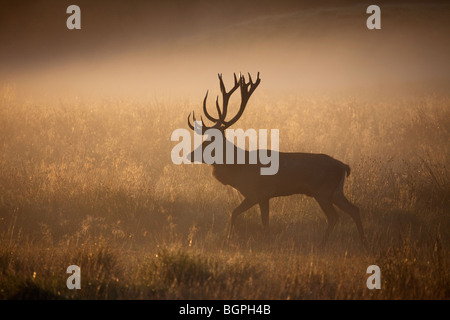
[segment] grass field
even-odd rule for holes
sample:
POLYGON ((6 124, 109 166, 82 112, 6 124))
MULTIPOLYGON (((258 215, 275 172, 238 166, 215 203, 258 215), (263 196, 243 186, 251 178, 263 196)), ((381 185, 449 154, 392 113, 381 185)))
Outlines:
POLYGON ((326 153, 350 165, 352 172, 345 185, 345 193, 360 209, 370 248, 368 253, 359 244, 355 225, 348 216, 340 211, 340 221, 325 248, 320 248, 319 244, 326 227, 326 218, 314 200, 300 195, 271 200, 271 236, 264 237, 258 211, 253 208, 238 218, 234 239, 226 241, 230 213, 242 198, 238 193, 214 180, 208 165, 173 165, 169 154, 175 143, 169 140, 175 128, 187 128, 186 117, 193 108, 200 113, 200 101, 160 97, 150 101, 73 99, 42 103, 17 97, 11 88, 3 87, 0 98, 0 299, 358 299, 450 299, 450 97, 444 94, 422 93, 386 96, 374 94, 310 96, 292 95, 280 96, 262 91, 255 94, 236 128, 280 128, 280 150, 326 153), (382 290, 368 290, 366 268, 374 264, 381 268, 382 290), (73 263, 81 268, 81 290, 68 290, 66 268, 73 263))

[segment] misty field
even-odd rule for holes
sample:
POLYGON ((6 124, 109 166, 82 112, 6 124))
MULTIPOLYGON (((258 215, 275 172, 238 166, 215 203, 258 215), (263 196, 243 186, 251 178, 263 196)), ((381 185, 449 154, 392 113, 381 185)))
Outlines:
POLYGON ((3 87, 0 98, 0 299, 450 299, 450 97, 444 94, 420 93, 406 95, 350 94, 314 96, 268 94, 263 90, 255 94, 235 128, 280 128, 280 150, 326 153, 350 165, 353 171, 345 184, 345 193, 360 209, 370 248, 367 253, 359 244, 356 227, 349 216, 339 210, 340 220, 324 249, 318 246, 326 228, 326 219, 314 199, 299 195, 271 200, 271 235, 264 235, 257 207, 239 216, 233 240, 226 241, 230 212, 240 203, 241 195, 216 181, 208 165, 173 165, 169 154, 176 142, 169 141, 172 131, 178 128, 187 128, 187 115, 192 109, 201 112, 201 99, 157 97, 150 101, 69 99, 44 103, 19 98, 10 87, 3 87), (382 290, 368 290, 366 268, 374 264, 381 268, 382 290), (81 290, 68 290, 66 268, 74 264, 81 267, 81 290))

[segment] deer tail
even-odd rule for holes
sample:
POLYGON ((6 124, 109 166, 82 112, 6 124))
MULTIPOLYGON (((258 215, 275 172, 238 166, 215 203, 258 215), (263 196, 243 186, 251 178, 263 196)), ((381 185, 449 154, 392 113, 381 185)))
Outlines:
POLYGON ((351 170, 349 165, 345 164, 344 165, 344 166, 347 178, 350 174, 351 170))

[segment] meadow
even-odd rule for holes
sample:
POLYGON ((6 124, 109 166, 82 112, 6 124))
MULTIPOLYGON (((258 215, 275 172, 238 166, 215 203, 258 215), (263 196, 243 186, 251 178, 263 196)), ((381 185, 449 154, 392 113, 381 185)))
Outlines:
POLYGON ((173 165, 169 154, 176 143, 169 140, 175 128, 187 128, 186 117, 191 110, 201 111, 201 99, 158 97, 144 101, 128 99, 63 99, 41 102, 20 98, 11 87, 4 86, 0 96, 0 299, 450 299, 450 96, 442 93, 418 92, 402 95, 385 95, 377 93, 330 94, 305 96, 300 94, 277 95, 262 90, 255 93, 236 128, 280 128, 280 150, 326 153, 350 165, 352 172, 345 184, 345 195, 360 208, 370 248, 367 252, 359 244, 355 225, 345 213, 340 212, 340 221, 325 248, 318 246, 326 228, 325 216, 313 199, 299 195, 271 200, 271 235, 263 235, 258 209, 253 208, 239 217, 233 240, 225 240, 231 211, 240 203, 241 195, 216 181, 208 165, 173 165), (369 290, 366 286, 368 265, 378 265, 381 270, 382 290, 369 290), (68 290, 66 268, 74 264, 81 267, 81 290, 68 290))

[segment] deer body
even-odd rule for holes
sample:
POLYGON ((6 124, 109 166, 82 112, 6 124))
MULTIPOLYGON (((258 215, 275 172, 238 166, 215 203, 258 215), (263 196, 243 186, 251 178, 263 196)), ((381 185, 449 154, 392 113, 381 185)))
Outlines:
POLYGON ((243 196, 247 197, 262 198, 266 197, 271 198, 281 196, 287 196, 295 194, 302 194, 315 197, 328 190, 327 187, 332 185, 337 187, 349 169, 347 165, 335 159, 324 154, 294 153, 287 153, 281 152, 279 155, 279 169, 276 175, 261 175, 259 169, 262 164, 213 164, 213 174, 215 178, 225 185, 229 185, 238 190, 243 196))
MULTIPOLYGON (((350 166, 325 154, 297 153, 279 152, 279 165, 278 172, 273 175, 260 175, 260 167, 264 165, 258 160, 256 164, 249 164, 250 153, 256 151, 258 155, 260 150, 245 151, 245 164, 229 164, 224 161, 220 164, 212 164, 214 177, 225 185, 230 185, 241 193, 244 198, 240 205, 233 210, 230 223, 229 238, 231 236, 236 219, 243 212, 258 204, 260 208, 263 227, 268 231, 269 223, 269 200, 275 197, 302 194, 314 197, 327 217, 328 225, 323 241, 325 243, 337 222, 338 216, 334 205, 350 215, 356 224, 362 244, 366 245, 365 238, 360 217, 359 209, 344 196, 343 189, 345 179, 350 173, 350 166)), ((227 93, 220 74, 219 77, 220 85, 223 96, 223 108, 221 112, 217 99, 216 104, 218 119, 211 116, 206 109, 206 96, 203 103, 203 110, 208 119, 216 123, 212 128, 221 130, 224 141, 223 156, 226 160, 226 145, 232 143, 225 139, 225 129, 238 120, 242 114, 249 98, 260 82, 259 74, 254 84, 249 74, 250 83, 245 83, 244 77, 240 75, 238 80, 235 75, 235 86, 227 93), (229 121, 225 121, 229 97, 239 86, 241 90, 241 104, 238 114, 229 121)), ((211 141, 206 140, 199 148, 205 148, 211 141)), ((239 149, 233 144, 235 157, 239 149)), ((193 126, 188 118, 189 127, 194 130, 193 126)), ((194 150, 188 157, 193 157, 194 150)))

